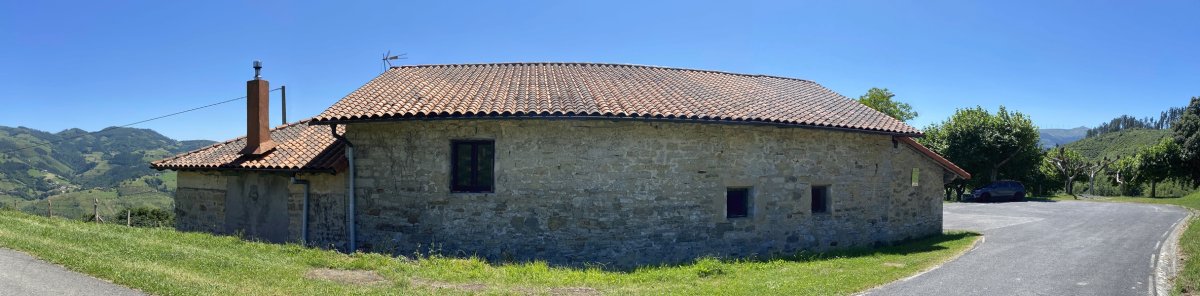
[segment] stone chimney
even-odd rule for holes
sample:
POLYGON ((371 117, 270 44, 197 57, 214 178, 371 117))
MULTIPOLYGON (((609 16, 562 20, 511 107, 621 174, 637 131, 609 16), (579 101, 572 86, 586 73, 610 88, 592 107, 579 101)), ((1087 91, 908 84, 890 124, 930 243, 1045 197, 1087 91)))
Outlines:
POLYGON ((260 71, 262 67, 260 61, 254 61, 255 76, 253 80, 247 81, 247 94, 246 98, 247 104, 247 123, 246 146, 240 153, 247 155, 262 155, 274 149, 277 145, 271 138, 269 127, 269 81, 261 79, 260 71))

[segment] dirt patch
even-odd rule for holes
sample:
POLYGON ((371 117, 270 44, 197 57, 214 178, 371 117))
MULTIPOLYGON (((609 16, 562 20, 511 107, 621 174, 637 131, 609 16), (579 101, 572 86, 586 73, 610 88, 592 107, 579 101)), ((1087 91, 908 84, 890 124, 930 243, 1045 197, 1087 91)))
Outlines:
MULTIPOLYGON (((602 295, 599 291, 595 289, 586 287, 570 287, 540 288, 518 287, 516 288, 511 288, 510 292, 527 295, 542 295, 547 294, 551 295, 574 296, 585 296, 602 295)), ((475 293, 482 292, 490 288, 488 285, 480 283, 452 283, 420 278, 411 278, 410 283, 415 286, 420 286, 435 289, 450 289, 464 292, 475 293)))
POLYGON ((585 296, 602 295, 598 290, 592 288, 582 287, 561 287, 559 288, 551 288, 544 291, 551 295, 579 296, 585 296))
POLYGON ((322 268, 309 270, 305 275, 306 278, 329 281, 350 285, 375 285, 387 283, 387 280, 373 271, 363 270, 345 270, 322 268))
POLYGON ((471 283, 457 284, 418 278, 410 278, 410 283, 415 286, 420 286, 437 289, 450 289, 468 292, 480 292, 487 289, 487 285, 476 283, 471 283))

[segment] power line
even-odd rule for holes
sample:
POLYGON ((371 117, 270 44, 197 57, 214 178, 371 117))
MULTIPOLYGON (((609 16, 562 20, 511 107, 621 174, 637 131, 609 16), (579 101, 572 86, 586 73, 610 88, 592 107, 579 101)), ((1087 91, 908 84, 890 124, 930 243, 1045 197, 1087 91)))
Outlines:
MULTIPOLYGON (((131 123, 119 126, 116 128, 124 128, 139 124, 182 114, 219 105, 239 100, 245 99, 246 95, 241 97, 235 98, 185 110, 164 115, 131 123)), ((114 130, 115 128, 111 129, 106 129, 98 131, 86 133, 70 137, 68 137, 55 141, 48 142, 44 144, 37 144, 1 152, 0 154, 7 154, 39 147, 52 145, 86 136, 98 134, 110 130, 114 130)), ((281 89, 283 87, 271 89, 269 92, 273 92, 281 89)))

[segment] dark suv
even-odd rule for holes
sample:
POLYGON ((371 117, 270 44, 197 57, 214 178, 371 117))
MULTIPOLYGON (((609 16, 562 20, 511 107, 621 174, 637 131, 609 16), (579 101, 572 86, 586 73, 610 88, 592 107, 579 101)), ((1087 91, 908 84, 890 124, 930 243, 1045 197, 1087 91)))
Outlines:
POLYGON ((998 201, 1002 200, 1017 201, 1024 200, 1026 191, 1024 187, 1020 182, 1008 180, 1004 180, 994 182, 984 187, 976 189, 972 191, 972 198, 976 201, 998 201))

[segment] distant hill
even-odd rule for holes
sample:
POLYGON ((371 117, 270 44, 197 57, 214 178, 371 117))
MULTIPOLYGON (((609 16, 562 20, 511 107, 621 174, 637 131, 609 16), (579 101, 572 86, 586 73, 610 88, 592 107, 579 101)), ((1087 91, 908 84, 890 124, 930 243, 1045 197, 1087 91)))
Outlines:
POLYGON ((1040 146, 1044 148, 1051 148, 1057 145, 1063 145, 1083 139, 1087 134, 1089 128, 1085 127, 1076 127, 1078 128, 1066 129, 1039 129, 1040 139, 1040 146))
POLYGON ((1067 144, 1066 147, 1077 151, 1085 157, 1093 159, 1105 157, 1114 158, 1135 154, 1142 148, 1156 144, 1161 139, 1172 135, 1170 130, 1141 129, 1127 129, 1119 131, 1106 133, 1090 137, 1067 144))
POLYGON ((169 138, 149 129, 122 128, 112 127, 90 133, 80 129, 69 129, 56 133, 52 133, 24 127, 0 127, 0 198, 11 200, 34 200, 89 189, 123 187, 130 187, 130 180, 143 180, 139 187, 166 192, 173 190, 173 182, 169 185, 162 182, 163 174, 148 167, 148 162, 215 143, 207 140, 179 141, 169 138))

